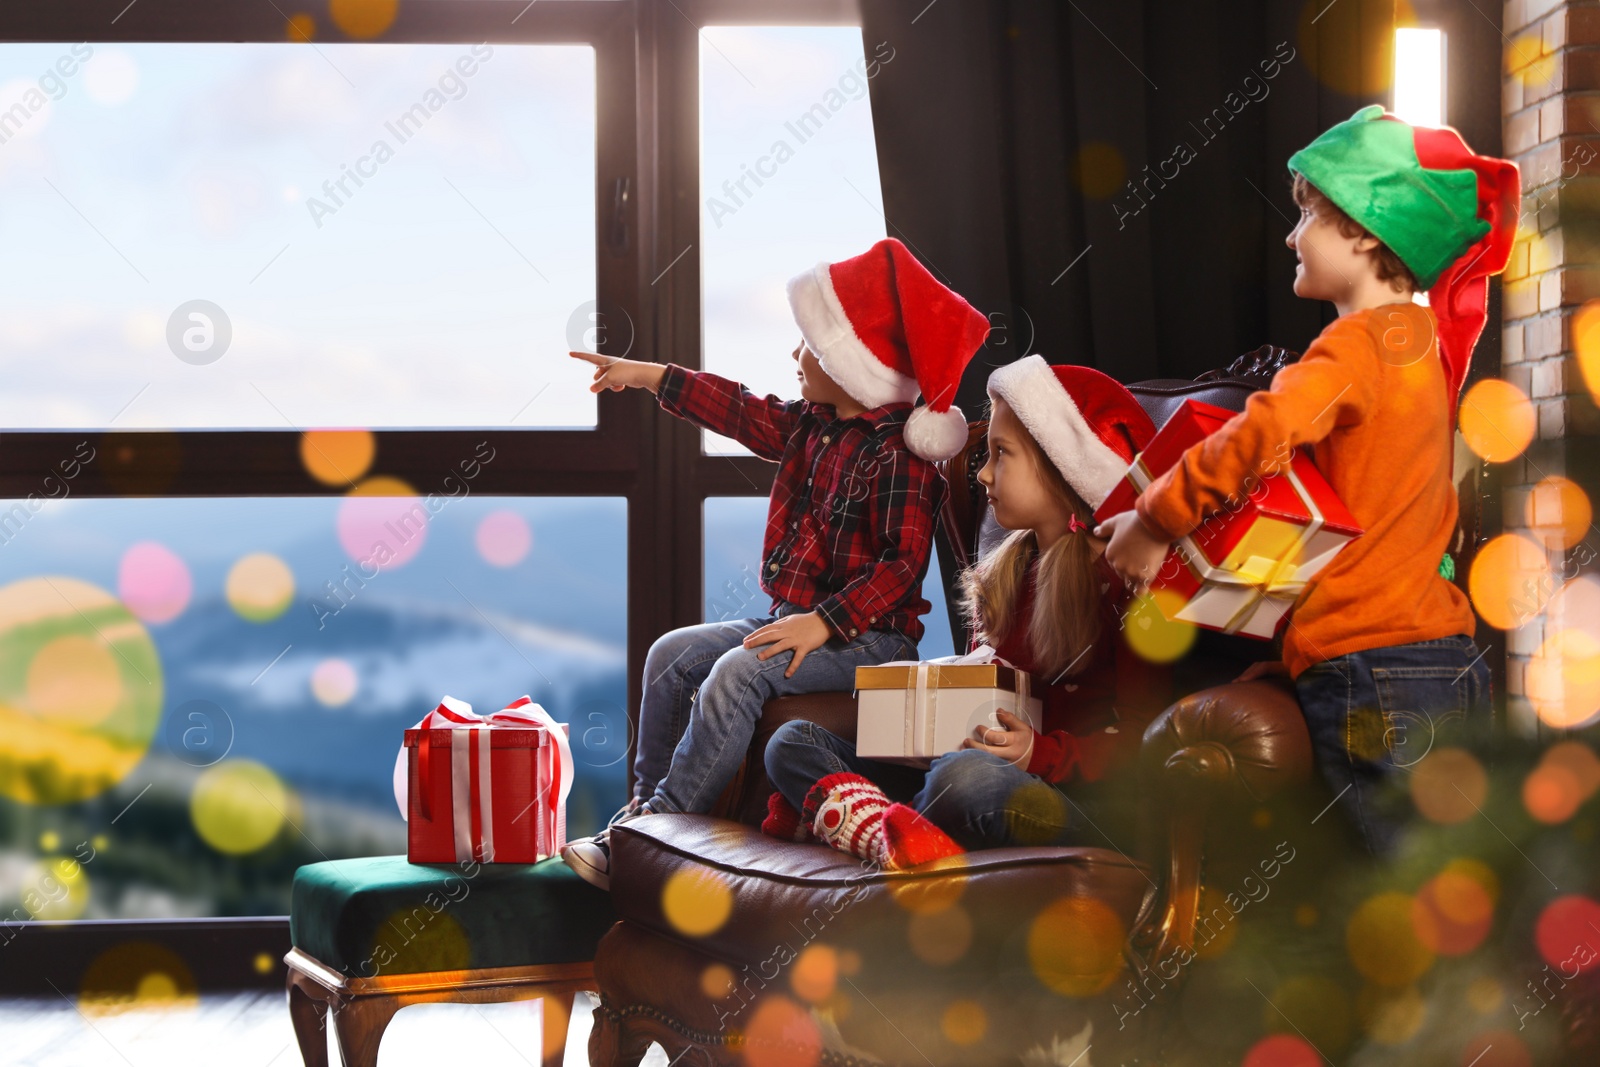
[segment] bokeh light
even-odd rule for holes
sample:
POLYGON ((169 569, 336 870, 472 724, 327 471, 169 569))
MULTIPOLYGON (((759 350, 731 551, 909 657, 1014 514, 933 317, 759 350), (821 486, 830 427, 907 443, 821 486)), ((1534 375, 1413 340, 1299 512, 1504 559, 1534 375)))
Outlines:
POLYGON ((751 1016, 741 1049, 745 1063, 752 1067, 815 1067, 820 1062, 822 1047, 821 1034, 807 1010, 788 998, 780 995, 768 995, 758 1002, 751 1016))
POLYGON ((342 487, 354 487, 371 467, 376 451, 376 438, 370 430, 355 429, 351 430, 311 430, 302 433, 299 452, 302 464, 311 476, 324 484, 342 487))
POLYGON ((1273 991, 1269 1004, 1263 1005, 1263 1027, 1268 1031, 1297 1033, 1318 1048, 1342 1047, 1349 1040, 1351 1023, 1351 1007, 1349 998, 1342 986, 1331 978, 1320 975, 1299 975, 1287 979, 1273 991))
POLYGON ((971 1046, 984 1038, 988 1028, 987 1012, 975 1001, 962 999, 949 1003, 941 1014, 941 1030, 948 1041, 958 1046, 971 1046))
POLYGON ((1561 627, 1548 635, 1526 666, 1524 682, 1525 696, 1542 721, 1553 728, 1570 729, 1587 725, 1600 711, 1600 642, 1583 629, 1561 627))
POLYGON ((1143 659, 1149 662, 1163 664, 1174 662, 1187 654, 1197 637, 1198 629, 1193 623, 1175 620, 1185 603, 1182 597, 1170 590, 1156 589, 1139 595, 1130 606, 1124 621, 1123 632, 1130 648, 1143 659))
MULTIPOLYGON (((909 912, 917 914, 932 914, 953 906, 960 900, 964 892, 966 880, 958 871, 947 877, 892 880, 888 885, 890 897, 897 905, 909 912)), ((940 862, 945 866, 961 868, 965 866, 965 856, 959 855, 940 862)))
POLYGON ((282 829, 290 800, 289 792, 274 772, 258 762, 231 758, 206 769, 195 782, 190 801, 191 820, 198 834, 211 847, 224 854, 241 855, 257 851, 269 844, 282 829))
POLYGON ((1451 747, 1433 751, 1416 764, 1410 782, 1410 791, 1414 804, 1422 815, 1436 823, 1451 824, 1464 822, 1477 814, 1488 795, 1489 782, 1487 774, 1481 763, 1470 753, 1463 749, 1451 747))
POLYGON ((71 803, 95 796, 121 781, 143 758, 160 721, 163 699, 163 677, 156 649, 143 625, 118 599, 99 587, 66 576, 39 576, 0 587, 0 794, 21 803, 51 805, 71 803))
POLYGON ((369 570, 402 566, 415 557, 426 541, 430 515, 421 498, 404 481, 386 476, 377 476, 363 481, 348 493, 340 503, 336 521, 339 541, 350 558, 369 570))
POLYGON ((45 921, 78 919, 84 914, 90 899, 90 884, 82 864, 70 857, 51 857, 32 864, 23 877, 19 895, 22 903, 32 919, 45 921))
POLYGON ((27 708, 35 715, 78 729, 95 726, 105 721, 116 709, 124 696, 122 674, 114 653, 98 635, 66 634, 50 640, 33 655, 27 666, 25 688, 27 708))
POLYGON ((1522 792, 1523 803, 1529 814, 1536 821, 1550 825, 1560 824, 1576 813, 1584 798, 1580 783, 1571 769, 1558 765, 1541 763, 1528 774, 1524 781, 1522 792))
POLYGON ((1572 333, 1573 343, 1581 373, 1592 398, 1600 405, 1600 300, 1591 300, 1582 306, 1572 320, 1572 333))
POLYGON ((1600 965, 1600 953, 1593 947, 1597 939, 1596 930, 1600 930, 1600 904, 1590 897, 1578 894, 1570 894, 1553 899, 1542 911, 1535 925, 1535 942, 1542 957, 1550 966, 1561 970, 1563 976, 1590 971, 1600 965))
POLYGON ((685 868, 674 872, 668 879, 662 891, 662 909, 665 917, 674 930, 687 937, 707 937, 723 927, 732 912, 733 894, 725 878, 713 871, 697 868, 685 868))
POLYGON ((198 1007, 198 989, 189 967, 176 953, 162 945, 144 941, 130 941, 115 945, 94 958, 84 972, 80 983, 78 1006, 87 1014, 101 1014, 139 1008, 179 1009, 198 1007))
POLYGON ((294 596, 294 580, 291 570, 281 558, 270 553, 261 552, 242 556, 229 570, 225 583, 225 595, 231 607, 244 619, 254 622, 266 622, 281 616, 288 608, 294 596))
POLYGON ((1505 994, 1499 982, 1488 976, 1482 976, 1469 983, 1466 992, 1466 1000, 1473 1011, 1480 1015, 1489 1015, 1499 1010, 1505 1002, 1505 994))
POLYGON ((389 28, 397 15, 399 0, 329 0, 329 13, 332 20, 347 36, 357 40, 365 40, 379 36, 389 28))
POLYGON ((1554 587, 1545 552, 1529 538, 1515 534, 1503 534, 1492 539, 1481 547, 1475 555, 1469 574, 1468 591, 1476 611, 1489 625, 1502 630, 1510 630, 1526 623, 1546 606, 1554 587))
POLYGON ((338 658, 327 658, 318 663, 311 672, 310 683, 312 694, 318 702, 327 707, 339 707, 349 702, 357 692, 359 684, 356 670, 348 661, 338 658))
POLYGON ((1578 484, 1564 477, 1550 476, 1544 478, 1534 486, 1527 499, 1524 516, 1527 525, 1550 550, 1565 551, 1582 541, 1593 521, 1593 509, 1587 494, 1578 484))
POLYGON ((714 963, 707 966, 702 972, 700 980, 701 991, 709 1000, 718 1000, 733 994, 735 987, 735 975, 731 968, 719 963, 714 963))
POLYGON ((1468 1040, 1458 1061, 1459 1067, 1533 1067, 1533 1059, 1530 1049, 1516 1033, 1502 1028, 1481 1033, 1468 1040))
POLYGON ((176 618, 187 607, 192 591, 192 581, 187 565, 169 549, 157 542, 145 541, 130 546, 120 560, 118 574, 118 592, 125 605, 140 619, 147 623, 162 624, 176 618))
POLYGON ((1413 897, 1401 892, 1391 891, 1378 894, 1364 901, 1350 919, 1346 932, 1346 949, 1357 970, 1373 984, 1389 988, 1405 987, 1420 978, 1433 965, 1435 953, 1417 937, 1413 919, 1413 897))
POLYGON ((1122 152, 1112 144, 1102 141, 1089 141, 1082 146, 1074 159, 1071 173, 1074 182, 1087 198, 1099 200, 1113 196, 1123 187, 1127 168, 1122 152))
POLYGON ((316 20, 310 13, 300 12, 289 16, 286 21, 285 32, 286 40, 292 43, 306 43, 314 40, 316 33, 316 20))
POLYGON ((532 532, 525 518, 514 511, 499 509, 488 514, 478 524, 475 535, 475 543, 480 556, 491 565, 504 568, 514 566, 526 557, 532 546, 532 532))
POLYGON ((1035 976, 1048 988, 1061 995, 1072 997, 1087 997, 1100 993, 1112 983, 1123 967, 1122 949, 1125 933, 1121 920, 1109 906, 1091 897, 1067 896, 1050 903, 1031 923, 1027 943, 1030 963, 1035 976))
POLYGON ((1578 784, 1582 800, 1587 800, 1600 786, 1600 758, 1589 744, 1574 738, 1555 743, 1547 749, 1541 759, 1541 766, 1557 766, 1567 770, 1578 784))
POLYGON ((369 957, 380 973, 404 973, 461 970, 472 966, 472 953, 469 935, 450 911, 411 908, 397 911, 376 927, 369 957))
POLYGON ((1417 941, 1431 952, 1445 956, 1465 955, 1479 947, 1488 935, 1493 920, 1493 903, 1489 894, 1477 880, 1462 871, 1447 869, 1425 883, 1413 900, 1411 918, 1417 941))
POLYGON ((946 966, 962 958, 970 946, 973 934, 972 920, 966 910, 958 905, 935 911, 912 914, 908 930, 908 938, 913 952, 925 962, 935 966, 946 966))
POLYGON ((838 953, 828 945, 812 944, 803 949, 793 963, 790 975, 791 988, 801 1000, 815 1004, 828 1000, 836 990, 838 975, 838 953))
POLYGON ((1417 1035, 1426 1020, 1427 1002, 1413 985, 1398 990, 1377 985, 1368 985, 1361 990, 1356 999, 1356 1009, 1364 1030, 1379 1044, 1393 1046, 1403 1045, 1417 1035))
POLYGON ((1297 1035, 1279 1033, 1262 1038, 1250 1047, 1241 1061, 1241 1067, 1320 1067, 1323 1062, 1321 1055, 1306 1041, 1297 1035))
POLYGON ((1516 386, 1501 379, 1485 378, 1474 384, 1462 397, 1459 410, 1459 427, 1465 443, 1480 458, 1493 463, 1504 463, 1519 456, 1532 441, 1537 430, 1537 410, 1524 392, 1516 386))

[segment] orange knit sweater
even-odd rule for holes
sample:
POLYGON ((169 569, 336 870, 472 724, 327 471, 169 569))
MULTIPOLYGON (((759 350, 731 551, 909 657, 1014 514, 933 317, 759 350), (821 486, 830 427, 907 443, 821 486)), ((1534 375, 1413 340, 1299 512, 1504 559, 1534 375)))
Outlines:
POLYGON ((1136 510, 1152 531, 1173 541, 1195 529, 1207 515, 1244 496, 1246 479, 1254 472, 1272 472, 1283 444, 1311 446, 1314 462, 1365 532, 1345 547, 1307 586, 1295 604, 1283 641, 1283 658, 1293 677, 1315 663, 1358 651, 1474 632, 1474 615, 1466 595, 1438 574, 1438 566, 1456 528, 1457 500, 1452 478, 1453 441, 1434 316, 1426 306, 1398 302, 1345 315, 1328 326, 1299 361, 1277 373, 1269 390, 1251 396, 1244 411, 1196 446, 1141 494, 1136 510))

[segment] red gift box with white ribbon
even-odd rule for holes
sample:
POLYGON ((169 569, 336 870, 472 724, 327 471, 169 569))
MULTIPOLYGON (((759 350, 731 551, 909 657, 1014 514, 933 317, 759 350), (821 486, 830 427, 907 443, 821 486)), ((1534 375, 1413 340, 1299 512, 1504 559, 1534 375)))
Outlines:
MULTIPOLYGON (((1349 541, 1364 532, 1305 452, 1286 445, 1242 489, 1243 496, 1230 507, 1208 516, 1194 532, 1179 540, 1148 587, 1168 591, 1174 596, 1154 598, 1167 619, 1270 641, 1282 627, 1304 587, 1349 541)), ((1178 462, 1186 451, 1236 416, 1232 411, 1190 399, 1179 406, 1094 514, 1097 522, 1132 508, 1143 489, 1178 462)))
POLYGON ((482 863, 533 863, 558 853, 565 842, 565 802, 571 787, 573 764, 565 726, 555 722, 544 709, 525 696, 487 717, 474 713, 470 705, 449 696, 405 734, 395 770, 396 797, 408 825, 408 861, 417 864, 482 863))

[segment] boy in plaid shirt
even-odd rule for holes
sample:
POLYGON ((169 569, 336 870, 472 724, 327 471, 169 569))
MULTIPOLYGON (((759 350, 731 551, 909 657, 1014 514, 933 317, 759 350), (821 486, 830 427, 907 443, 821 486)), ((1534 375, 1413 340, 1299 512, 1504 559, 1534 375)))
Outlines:
MULTIPOLYGON (((899 241, 887 238, 861 256, 806 272, 788 283, 788 296, 803 339, 794 351, 802 401, 757 398, 741 385, 703 371, 573 352, 596 367, 591 391, 649 388, 666 411, 739 442, 759 457, 778 463, 764 540, 760 585, 773 599, 769 616, 686 627, 659 637, 647 654, 632 799, 611 824, 651 812, 707 812, 742 764, 764 704, 777 696, 853 689, 855 667, 915 657, 929 606, 919 589, 931 554, 934 521, 947 490, 932 461, 953 456, 967 442, 966 418, 950 403, 966 365, 988 334, 988 319, 932 277, 899 241), (912 408, 920 392, 929 398, 924 407, 912 408)), ((563 848, 563 857, 586 881, 609 888, 609 828, 563 848)))

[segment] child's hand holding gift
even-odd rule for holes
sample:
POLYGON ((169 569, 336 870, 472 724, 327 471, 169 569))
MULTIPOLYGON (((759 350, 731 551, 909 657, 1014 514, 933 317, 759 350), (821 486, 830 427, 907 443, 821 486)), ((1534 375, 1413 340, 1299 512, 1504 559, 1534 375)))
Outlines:
POLYGON ((1172 545, 1151 532, 1136 512, 1131 510, 1113 515, 1094 528, 1093 535, 1109 539, 1105 552, 1106 562, 1121 576, 1125 584, 1141 592, 1158 573, 1172 545))
POLYGON ((808 654, 825 644, 832 635, 832 628, 814 611, 788 615, 757 629, 744 639, 743 646, 748 649, 763 645, 771 645, 756 658, 765 661, 783 650, 793 650, 793 659, 785 674, 786 678, 792 677, 808 654))
POLYGON ((1035 732, 1030 724, 1005 709, 997 709, 996 715, 1001 727, 981 726, 975 728, 973 737, 963 740, 962 748, 978 749, 996 756, 1017 767, 1025 768, 1029 765, 1035 741, 1035 732))

